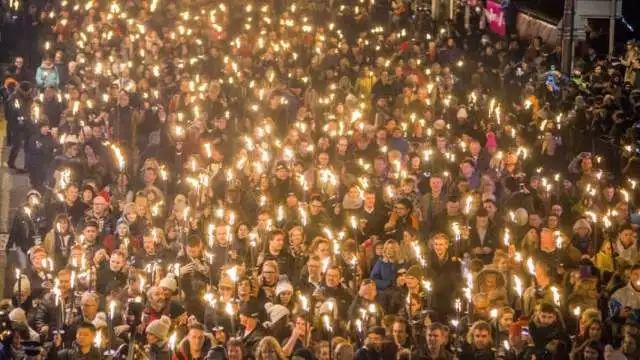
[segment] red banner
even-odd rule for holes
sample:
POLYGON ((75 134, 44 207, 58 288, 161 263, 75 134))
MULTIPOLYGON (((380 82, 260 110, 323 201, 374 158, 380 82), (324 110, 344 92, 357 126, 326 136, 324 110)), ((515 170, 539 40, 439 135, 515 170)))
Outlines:
POLYGON ((503 10, 500 3, 488 0, 486 4, 486 8, 485 10, 489 28, 491 31, 499 35, 504 36, 506 35, 506 28, 503 10))

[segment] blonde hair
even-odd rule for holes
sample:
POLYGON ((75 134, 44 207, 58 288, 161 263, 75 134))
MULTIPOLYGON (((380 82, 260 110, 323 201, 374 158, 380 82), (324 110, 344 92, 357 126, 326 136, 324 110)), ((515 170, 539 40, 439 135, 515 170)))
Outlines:
POLYGON ((585 219, 581 218, 576 221, 572 227, 573 233, 577 233, 578 229, 583 228, 587 228, 588 230, 588 234, 591 234, 592 231, 590 223, 585 219))
POLYGON ((272 350, 276 355, 279 360, 286 360, 287 358, 282 349, 276 338, 270 336, 266 336, 259 342, 255 352, 255 359, 257 360, 270 359, 262 355, 262 351, 272 350))

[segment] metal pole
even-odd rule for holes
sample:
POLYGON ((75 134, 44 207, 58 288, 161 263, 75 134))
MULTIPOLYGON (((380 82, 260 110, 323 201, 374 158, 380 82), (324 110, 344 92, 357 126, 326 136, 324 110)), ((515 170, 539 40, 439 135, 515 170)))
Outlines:
POLYGON ((466 0, 465 2, 464 13, 464 27, 468 32, 470 28, 470 11, 469 0, 466 0))
POLYGON ((573 31, 574 0, 565 0, 562 22, 562 33, 561 42, 562 48, 561 69, 562 73, 567 74, 571 73, 573 50, 573 37, 572 39, 573 31))
POLYGON ((608 55, 612 57, 614 49, 615 27, 615 22, 617 15, 617 0, 612 0, 610 1, 611 9, 610 7, 609 28, 609 42, 608 55))

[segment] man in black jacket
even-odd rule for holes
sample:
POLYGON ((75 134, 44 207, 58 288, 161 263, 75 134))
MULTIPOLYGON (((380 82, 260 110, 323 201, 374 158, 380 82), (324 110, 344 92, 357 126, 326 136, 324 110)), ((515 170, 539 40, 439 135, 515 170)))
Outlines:
POLYGON ((277 262, 279 271, 282 274, 293 274, 293 257, 284 249, 285 241, 285 233, 281 230, 273 230, 270 235, 266 251, 258 258, 258 267, 265 261, 272 260, 277 262))
POLYGON ((460 356, 461 360, 495 360, 495 354, 492 348, 492 341, 491 324, 481 320, 474 323, 470 329, 467 338, 467 342, 463 344, 462 352, 460 356))
POLYGON ((434 250, 427 262, 429 265, 429 276, 433 285, 432 303, 435 314, 442 314, 449 313, 452 308, 453 301, 456 296, 456 292, 451 289, 459 289, 462 279, 460 261, 452 258, 449 253, 449 238, 444 234, 440 233, 433 236, 432 241, 434 250))
POLYGON ((23 173, 24 170, 16 168, 15 163, 19 152, 25 145, 28 138, 31 126, 31 109, 33 101, 32 90, 32 84, 24 80, 9 97, 5 111, 8 123, 8 129, 11 131, 10 136, 12 145, 8 160, 8 167, 23 173))
POLYGON ((62 339, 58 334, 54 340, 54 345, 49 352, 48 359, 55 360, 100 360, 102 357, 99 350, 94 347, 94 341, 96 334, 96 328, 91 322, 83 322, 77 329, 74 346, 68 349, 61 349, 62 343, 62 339))
POLYGON ((385 328, 379 326, 375 326, 368 329, 366 337, 364 341, 364 346, 358 349, 356 353, 354 358, 357 360, 375 360, 382 359, 382 341, 386 334, 385 328))
POLYGON ((568 352, 571 347, 571 341, 564 328, 560 320, 560 316, 554 306, 549 303, 544 302, 539 305, 539 310, 534 314, 532 319, 529 323, 529 332, 534 345, 529 347, 523 352, 530 356, 523 356, 524 359, 529 359, 531 354, 535 354, 537 359, 544 359, 544 354, 549 351, 550 343, 555 343, 554 347, 554 359, 569 359, 568 352))
POLYGON ((238 335, 241 337, 243 345, 247 355, 246 359, 254 359, 256 349, 260 341, 267 335, 267 331, 260 323, 258 319, 260 311, 260 306, 257 301, 251 299, 250 301, 242 305, 239 311, 240 324, 242 327, 238 335))
POLYGON ((29 173, 30 182, 32 187, 42 192, 46 181, 50 173, 54 157, 53 155, 55 144, 50 132, 49 122, 45 119, 38 120, 38 132, 30 136, 26 148, 26 162, 25 160, 26 169, 29 173))

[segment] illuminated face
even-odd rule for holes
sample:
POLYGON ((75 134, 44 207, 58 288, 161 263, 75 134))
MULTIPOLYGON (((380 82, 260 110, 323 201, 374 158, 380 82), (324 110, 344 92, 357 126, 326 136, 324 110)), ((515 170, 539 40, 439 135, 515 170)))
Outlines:
POLYGON ((329 257, 330 257, 331 253, 330 251, 330 247, 329 243, 325 242, 322 242, 318 244, 315 254, 319 256, 321 259, 325 259, 329 257))
POLYGON ((429 349, 433 354, 433 352, 437 352, 445 342, 445 338, 444 334, 441 330, 437 329, 435 330, 427 330, 426 339, 427 337, 427 344, 429 349))
POLYGON ((94 297, 89 297, 81 304, 81 308, 83 315, 86 319, 92 319, 96 316, 98 309, 98 304, 94 297))
POLYGON ((489 331, 485 330, 475 329, 477 330, 473 330, 473 343, 476 349, 481 350, 488 348, 490 344, 491 339, 489 331))
POLYGON ((262 275, 265 283, 268 284, 274 284, 277 280, 278 275, 274 267, 270 266, 263 266, 262 275))
POLYGON ((122 223, 117 226, 118 237, 123 238, 127 236, 129 232, 129 228, 128 227, 125 223, 122 223))
POLYGON ((193 246, 188 245, 186 246, 187 254, 189 257, 194 258, 200 257, 202 252, 202 245, 200 242, 200 244, 193 246))
POLYGON ((125 264, 125 260, 124 257, 119 254, 113 254, 110 258, 110 269, 115 272, 117 272, 121 271, 125 264))
POLYGON ((296 228, 296 229, 291 230, 289 238, 290 245, 293 247, 296 247, 302 244, 303 240, 303 233, 300 229, 296 228))
POLYGON ((513 315, 512 313, 506 312, 502 314, 502 315, 500 318, 500 327, 503 329, 509 329, 514 320, 513 315))
POLYGON ((106 201, 103 197, 99 196, 98 196, 93 199, 93 211, 96 216, 100 216, 104 214, 105 213, 107 209, 107 205, 108 205, 106 201))
POLYGON ((243 356, 241 347, 237 346, 228 346, 228 356, 229 360, 242 360, 243 356))
POLYGON ((66 198, 69 202, 74 202, 78 199, 79 193, 78 188, 74 186, 69 186, 65 192, 66 198))
POLYGON ((201 349, 203 345, 205 340, 205 336, 203 331, 199 329, 193 329, 193 328, 189 330, 187 337, 191 350, 192 349, 201 349))
POLYGON ((636 270, 635 270, 630 273, 630 280, 633 285, 637 288, 640 289, 640 269, 636 270))
POLYGON ((601 325, 597 323, 592 323, 588 330, 588 335, 590 339, 595 339, 599 340, 601 338, 602 330, 601 325))
POLYGON ((553 325, 557 318, 555 313, 540 312, 538 315, 538 322, 544 327, 553 325))
POLYGON ((321 276, 322 267, 320 262, 315 260, 309 260, 307 264, 307 270, 309 274, 309 276, 313 279, 319 279, 321 276))
POLYGON ((318 165, 322 167, 326 167, 329 163, 329 156, 328 154, 323 152, 318 155, 318 165))
POLYGON ((59 287, 62 292, 66 292, 70 289, 71 281, 71 277, 70 273, 63 273, 58 277, 59 281, 59 287))
POLYGON ((288 291, 283 291, 278 295, 280 299, 280 303, 284 305, 288 305, 290 302, 293 294, 292 292, 287 290, 288 291))
POLYGON ((634 236, 633 231, 629 229, 624 229, 620 234, 620 240, 625 247, 631 246, 633 242, 634 238, 634 236))
POLYGON ((443 258, 447 252, 448 246, 449 245, 447 240, 442 238, 438 238, 434 240, 433 244, 434 250, 436 254, 439 258, 443 258))
POLYGON ((277 253, 281 251, 283 249, 285 241, 284 240, 284 236, 280 234, 276 235, 275 235, 269 243, 269 250, 273 253, 277 253))
POLYGON ((148 253, 153 253, 155 250, 155 242, 152 236, 144 236, 143 239, 143 246, 144 250, 148 253))
POLYGON ((377 289, 375 285, 375 283, 369 283, 367 284, 362 286, 362 291, 361 289, 360 295, 364 298, 370 301, 374 301, 376 297, 377 293, 377 289))
POLYGON ((405 344, 406 341, 408 337, 405 324, 401 323, 395 322, 392 327, 392 334, 397 344, 405 344))
POLYGON ((217 244, 223 245, 227 244, 227 230, 226 226, 217 226, 215 230, 215 239, 217 244))
POLYGON ((325 280, 328 287, 334 288, 339 286, 340 282, 340 272, 336 269, 328 269, 326 274, 325 276, 325 280))
POLYGON ((79 347, 81 347, 81 348, 90 346, 93 344, 94 340, 95 333, 90 329, 84 328, 80 328, 76 333, 76 341, 79 347))
POLYGON ((368 208, 373 208, 375 205, 375 201, 376 197, 374 193, 366 193, 364 199, 364 206, 368 208))
POLYGON ((42 251, 36 251, 31 258, 31 260, 32 264, 35 269, 40 269, 42 266, 42 262, 46 257, 46 253, 42 251))

